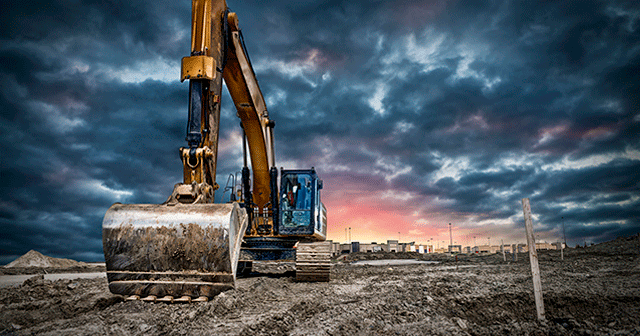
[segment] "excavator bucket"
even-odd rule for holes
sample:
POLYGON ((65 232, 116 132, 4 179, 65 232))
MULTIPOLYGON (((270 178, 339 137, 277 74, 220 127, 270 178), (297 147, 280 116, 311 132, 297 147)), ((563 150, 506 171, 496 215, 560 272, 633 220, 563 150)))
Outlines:
POLYGON ((247 216, 245 210, 236 204, 179 204, 173 205, 123 204, 115 203, 106 213, 103 223, 103 243, 109 288, 112 293, 135 297, 163 298, 168 297, 188 299, 193 298, 207 298, 234 287, 236 270, 242 240, 247 224, 247 216))

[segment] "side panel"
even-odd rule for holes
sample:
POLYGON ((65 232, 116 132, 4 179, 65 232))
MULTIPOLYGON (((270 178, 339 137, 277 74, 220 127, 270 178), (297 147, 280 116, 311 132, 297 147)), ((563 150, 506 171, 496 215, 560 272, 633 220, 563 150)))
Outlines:
POLYGON ((327 210, 323 203, 320 203, 320 210, 318 216, 318 227, 316 231, 326 237, 327 231, 327 210))

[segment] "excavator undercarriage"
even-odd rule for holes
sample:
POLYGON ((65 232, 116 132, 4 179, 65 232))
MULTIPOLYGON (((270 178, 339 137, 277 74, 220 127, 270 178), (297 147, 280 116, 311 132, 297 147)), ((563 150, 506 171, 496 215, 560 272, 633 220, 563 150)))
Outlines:
POLYGON ((296 260, 296 280, 301 281, 330 281, 329 244, 326 240, 327 212, 319 197, 323 185, 314 168, 303 170, 276 169, 273 132, 275 124, 269 117, 264 100, 248 56, 236 14, 229 11, 224 0, 192 0, 192 26, 191 55, 182 59, 181 80, 189 80, 189 97, 186 146, 179 149, 180 157, 183 164, 183 182, 175 185, 172 193, 164 204, 114 204, 106 213, 103 223, 103 245, 110 291, 134 299, 149 301, 184 302, 204 301, 222 291, 234 288, 237 273, 249 273, 253 261, 296 260), (217 188, 216 175, 220 111, 220 100, 223 78, 226 83, 241 121, 244 163, 240 185, 233 187, 234 193, 227 204, 213 204, 217 188))

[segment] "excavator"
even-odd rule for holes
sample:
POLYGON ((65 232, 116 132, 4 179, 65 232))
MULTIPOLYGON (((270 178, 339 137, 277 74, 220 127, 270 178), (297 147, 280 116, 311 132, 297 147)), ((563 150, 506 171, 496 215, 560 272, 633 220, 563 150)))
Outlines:
POLYGON ((274 122, 270 117, 250 60, 236 13, 229 11, 225 0, 192 0, 191 53, 182 59, 180 79, 189 83, 189 99, 185 147, 178 149, 183 168, 183 182, 175 184, 172 193, 164 204, 113 204, 106 213, 103 222, 103 246, 110 292, 124 296, 129 300, 180 302, 206 301, 221 292, 235 287, 237 275, 250 273, 254 261, 296 261, 296 281, 329 281, 331 275, 330 242, 326 241, 327 212, 319 194, 324 185, 314 169, 277 169, 275 159, 274 122), (240 181, 232 185, 229 201, 225 203, 214 203, 214 195, 219 186, 216 182, 221 100, 223 79, 235 106, 242 130, 243 164, 240 181))

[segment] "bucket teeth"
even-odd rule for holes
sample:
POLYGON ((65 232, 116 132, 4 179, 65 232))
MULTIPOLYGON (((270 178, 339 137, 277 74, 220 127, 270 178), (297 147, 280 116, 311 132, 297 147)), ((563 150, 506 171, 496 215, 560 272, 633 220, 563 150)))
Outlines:
POLYGON ((173 303, 174 301, 174 300, 173 296, 165 296, 165 297, 157 299, 156 301, 161 302, 173 303))
POLYGON ((205 296, 201 296, 197 298, 192 298, 189 296, 184 296, 177 298, 172 297, 174 296, 166 296, 159 298, 156 296, 152 295, 142 298, 138 295, 132 295, 125 298, 125 301, 135 301, 139 300, 145 302, 151 302, 180 303, 205 302, 208 302, 209 298, 205 296))
POLYGON ((142 301, 149 302, 156 302, 157 298, 157 297, 152 295, 141 299, 142 301))
POLYGON ((196 299, 192 299, 192 302, 208 302, 208 297, 205 296, 201 296, 196 299))
POLYGON ((133 295, 125 298, 125 301, 134 301, 139 300, 145 302, 151 302, 180 303, 203 302, 208 302, 208 297, 204 296, 199 297, 194 299, 189 296, 184 296, 177 298, 168 295, 161 298, 159 298, 156 296, 152 295, 142 298, 138 295, 133 295))
POLYGON ((176 303, 190 303, 192 300, 190 296, 182 296, 182 297, 174 299, 173 302, 176 303))

